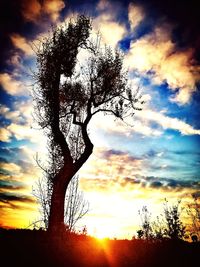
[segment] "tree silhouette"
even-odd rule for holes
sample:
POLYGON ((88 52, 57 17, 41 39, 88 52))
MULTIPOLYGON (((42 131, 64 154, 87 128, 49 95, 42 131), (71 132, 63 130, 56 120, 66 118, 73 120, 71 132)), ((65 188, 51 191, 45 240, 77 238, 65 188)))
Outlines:
MULTIPOLYGON (((71 180, 69 184, 66 192, 65 201, 64 220, 67 231, 71 232, 75 232, 77 222, 81 219, 88 213, 89 209, 89 202, 85 200, 83 192, 79 188, 79 178, 76 174, 71 180)), ((33 223, 35 227, 38 226, 46 230, 48 229, 50 213, 52 191, 53 187, 53 183, 45 176, 37 181, 36 185, 33 190, 33 194, 36 198, 39 205, 39 210, 41 217, 40 219, 33 223)))
POLYGON ((138 238, 142 238, 142 237, 147 240, 152 239, 153 237, 153 235, 151 223, 151 214, 148 209, 147 206, 143 206, 141 210, 138 211, 139 215, 140 215, 141 225, 141 229, 137 231, 138 238))
POLYGON ((134 115, 135 109, 138 109, 138 103, 143 104, 138 91, 134 92, 128 84, 127 73, 123 68, 123 57, 121 53, 108 47, 101 48, 99 42, 93 43, 89 41, 89 37, 92 26, 90 18, 82 15, 77 17, 76 22, 71 20, 68 24, 54 29, 52 35, 42 41, 37 53, 37 71, 36 75, 37 85, 34 91, 35 109, 39 125, 43 128, 48 138, 48 143, 50 154, 54 159, 51 176, 53 186, 52 190, 49 223, 48 230, 52 233, 64 230, 64 203, 66 190, 71 179, 92 154, 93 146, 88 133, 88 125, 94 115, 100 112, 111 115, 122 120, 127 117, 134 115), (77 63, 77 57, 80 50, 85 49, 89 55, 88 59, 84 66, 79 67, 77 63))
POLYGON ((184 238, 185 234, 185 227, 182 222, 180 216, 181 216, 180 205, 181 201, 180 200, 175 204, 169 205, 167 200, 165 200, 164 207, 164 215, 166 223, 165 234, 168 237, 174 240, 180 239, 184 238))
POLYGON ((156 217, 156 221, 151 219, 151 214, 148 209, 147 206, 143 206, 141 210, 139 210, 139 212, 141 223, 140 228, 137 232, 137 234, 138 238, 142 238, 146 240, 157 240, 170 239, 174 240, 183 239, 185 236, 185 227, 181 219, 181 215, 182 209, 181 211, 180 206, 181 200, 177 201, 177 203, 173 204, 169 204, 169 203, 166 198, 163 207, 163 213, 159 216, 156 217))

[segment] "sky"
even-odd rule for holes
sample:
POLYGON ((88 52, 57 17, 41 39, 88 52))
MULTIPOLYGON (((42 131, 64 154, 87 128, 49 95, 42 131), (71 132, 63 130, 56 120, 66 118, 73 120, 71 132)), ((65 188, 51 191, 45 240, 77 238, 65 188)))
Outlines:
MULTIPOLYGON (((36 163, 37 154, 43 164, 47 159, 45 146, 46 139, 43 133, 38 127, 34 118, 32 91, 35 85, 33 74, 36 69, 36 61, 35 50, 41 37, 48 36, 51 27, 62 23, 79 14, 86 14, 92 17, 93 28, 92 37, 99 31, 102 43, 121 50, 124 54, 124 67, 129 70, 129 80, 133 89, 139 88, 145 103, 141 112, 136 112, 129 122, 131 126, 126 125, 110 116, 99 115, 90 122, 90 136, 95 147, 92 155, 79 172, 80 186, 90 204, 90 211, 79 225, 87 225, 88 233, 101 237, 106 236, 124 238, 131 238, 140 223, 138 212, 145 204, 155 216, 159 214, 165 198, 172 202, 181 199, 183 204, 189 203, 192 196, 200 197, 200 122, 199 117, 200 89, 200 39, 199 30, 200 26, 198 1, 170 0, 166 1, 152 0, 119 1, 103 0, 94 1, 32 0, 7 0, 0 3, 0 102, 0 135, 1 139, 0 148, 0 226, 25 228, 39 217, 37 204, 33 196, 32 191, 37 181, 43 174, 36 163)), ((79 61, 84 57, 84 52, 80 52, 79 61)))

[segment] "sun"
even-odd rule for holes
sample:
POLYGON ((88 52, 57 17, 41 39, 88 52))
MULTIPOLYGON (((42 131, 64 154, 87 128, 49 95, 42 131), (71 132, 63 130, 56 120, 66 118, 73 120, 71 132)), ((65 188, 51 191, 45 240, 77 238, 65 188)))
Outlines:
POLYGON ((107 231, 109 230, 103 227, 101 228, 100 228, 96 231, 95 236, 96 238, 101 239, 109 238, 110 237, 110 233, 107 231))
POLYGON ((96 221, 95 227, 92 234, 95 238, 100 239, 104 239, 109 238, 111 239, 117 236, 115 235, 117 234, 119 229, 118 229, 117 225, 113 225, 110 221, 105 219, 101 219, 100 222, 96 221))

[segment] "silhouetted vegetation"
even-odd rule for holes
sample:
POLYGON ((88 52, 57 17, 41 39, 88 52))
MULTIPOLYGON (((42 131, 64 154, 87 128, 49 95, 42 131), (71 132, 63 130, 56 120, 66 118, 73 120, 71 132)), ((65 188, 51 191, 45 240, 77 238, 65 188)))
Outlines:
POLYGON ((36 85, 34 89, 35 111, 38 123, 45 132, 48 138, 49 160, 47 175, 52 182, 52 188, 48 226, 50 232, 57 234, 65 230, 64 221, 64 211, 65 193, 70 181, 87 160, 93 152, 93 144, 90 139, 88 132, 88 125, 94 115, 98 113, 109 114, 123 121, 125 117, 133 117, 135 110, 141 110, 141 96, 138 90, 133 90, 128 83, 127 73, 123 68, 123 55, 117 50, 113 51, 111 48, 106 46, 102 48, 97 37, 97 42, 93 43, 89 40, 90 33, 92 26, 90 18, 80 14, 74 22, 72 20, 66 25, 54 29, 52 34, 42 41, 36 52, 37 56, 37 62, 36 85), (78 54, 81 49, 88 53, 88 59, 83 66, 77 66, 77 58, 78 54))
POLYGON ((200 244, 192 228, 189 229, 192 242, 186 241, 185 236, 186 228, 181 219, 182 211, 179 200, 174 205, 165 200, 162 214, 153 221, 152 215, 145 205, 139 212, 141 220, 141 228, 137 231, 138 237, 131 240, 104 239, 100 240, 87 235, 87 228, 85 227, 79 232, 73 232, 65 231, 58 235, 50 235, 48 231, 41 230, 10 230, 0 229, 1 261, 6 262, 6 266, 54 266, 58 267, 65 266, 100 266, 112 266, 160 267, 185 267, 194 266, 199 262, 200 244))
POLYGON ((157 219, 153 221, 151 217, 151 214, 146 206, 143 207, 139 212, 140 217, 141 221, 141 226, 137 233, 138 238, 142 238, 146 240, 154 240, 152 239, 159 240, 166 239, 179 240, 183 239, 186 235, 186 228, 183 223, 181 219, 181 209, 180 205, 181 201, 177 201, 177 203, 173 204, 168 204, 170 203, 166 200, 165 199, 163 210, 163 214, 160 215, 155 218, 157 219))
POLYGON ((57 237, 48 235, 48 232, 40 230, 8 230, 0 229, 1 259, 2 266, 27 266, 46 266, 50 267, 73 266, 97 266, 101 267, 108 266, 117 266, 156 267, 167 267, 192 266, 199 260, 200 246, 200 242, 190 243, 179 240, 167 240, 160 242, 151 242, 144 240, 114 240, 106 239, 101 241, 91 237, 82 234, 66 233, 62 236, 57 237))

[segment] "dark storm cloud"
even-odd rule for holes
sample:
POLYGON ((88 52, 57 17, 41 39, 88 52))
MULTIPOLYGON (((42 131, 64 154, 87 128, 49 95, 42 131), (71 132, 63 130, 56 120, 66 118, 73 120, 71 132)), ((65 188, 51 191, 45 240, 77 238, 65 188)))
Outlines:
POLYGON ((200 36, 199 32, 200 26, 199 12, 200 8, 200 1, 194 0, 170 0, 166 1, 154 0, 133 0, 132 2, 138 5, 142 6, 145 12, 147 19, 152 21, 158 25, 163 22, 170 23, 173 27, 173 39, 179 48, 188 48, 193 47, 195 50, 195 56, 198 61, 200 61, 200 55, 199 51, 200 43, 200 36))

